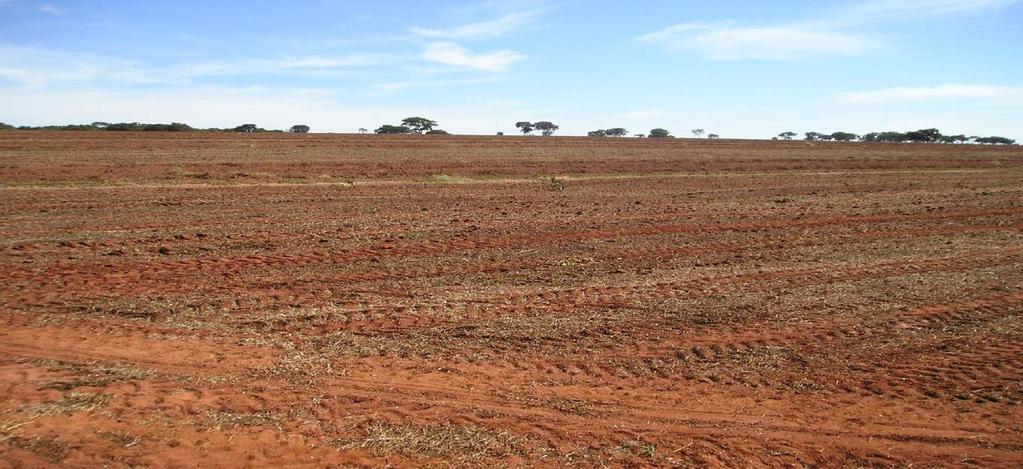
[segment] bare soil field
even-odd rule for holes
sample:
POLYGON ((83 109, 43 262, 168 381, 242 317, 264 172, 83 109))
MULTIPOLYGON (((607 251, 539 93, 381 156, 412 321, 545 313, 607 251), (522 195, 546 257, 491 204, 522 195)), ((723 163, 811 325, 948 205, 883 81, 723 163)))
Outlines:
POLYGON ((1023 149, 957 145, 567 138, 76 132, 0 132, 0 467, 163 467, 680 466, 718 467, 797 466, 1023 467, 1023 149))

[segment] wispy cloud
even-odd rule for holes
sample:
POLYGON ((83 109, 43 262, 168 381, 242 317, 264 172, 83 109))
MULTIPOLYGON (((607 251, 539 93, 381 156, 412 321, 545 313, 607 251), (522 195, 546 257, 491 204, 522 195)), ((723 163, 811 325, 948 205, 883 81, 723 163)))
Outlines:
POLYGON ((56 16, 60 16, 64 14, 63 10, 51 4, 43 4, 38 9, 44 13, 56 16))
POLYGON ((1011 100, 1015 101, 1023 99, 1023 87, 974 84, 945 84, 945 85, 926 87, 898 87, 859 92, 849 92, 840 94, 840 98, 846 101, 854 103, 903 102, 912 102, 946 100, 1011 100))
POLYGON ((511 13, 492 20, 467 24, 447 29, 432 29, 420 27, 414 27, 410 30, 416 34, 428 38, 461 40, 486 39, 503 36, 518 30, 529 24, 541 11, 511 13))
POLYGON ((35 48, 0 46, 0 65, 0 81, 35 87, 43 86, 51 83, 100 81, 119 84, 134 83, 156 83, 166 79, 148 71, 131 61, 85 54, 74 54, 35 48))
POLYGON ((1019 0, 866 0, 852 5, 838 14, 843 20, 853 22, 863 22, 884 19, 910 19, 930 16, 956 14, 995 9, 1005 7, 1019 2, 1019 0))
POLYGON ((420 57, 426 60, 442 64, 477 70, 496 72, 504 70, 513 63, 523 60, 526 56, 515 51, 505 50, 474 54, 454 42, 436 42, 428 44, 420 57))
POLYGON ((417 88, 432 88, 481 84, 492 83, 502 81, 499 77, 491 76, 484 76, 486 77, 446 80, 420 81, 392 82, 379 83, 372 86, 371 95, 382 95, 417 88))
POLYGON ((860 55, 882 47, 878 37, 836 31, 818 30, 806 26, 798 25, 759 27, 740 27, 731 22, 713 23, 686 23, 673 25, 661 30, 643 35, 638 38, 641 42, 662 46, 675 51, 684 50, 693 51, 717 60, 758 59, 795 59, 819 56, 837 56, 860 55))
POLYGON ((638 41, 676 51, 691 51, 716 60, 767 59, 787 60, 823 56, 850 56, 861 55, 884 48, 886 44, 884 36, 861 32, 864 28, 874 23, 887 20, 904 20, 995 9, 1017 3, 1021 0, 863 0, 832 12, 828 15, 785 24, 741 26, 731 21, 712 23, 679 23, 638 37, 638 41))
POLYGON ((326 76, 350 74, 360 70, 401 62, 407 58, 386 54, 359 54, 340 56, 300 56, 269 59, 241 59, 230 61, 182 63, 170 65, 152 66, 132 61, 108 57, 35 48, 0 46, 0 71, 0 81, 36 87, 57 83, 94 83, 126 85, 137 84, 181 84, 207 77, 257 75, 301 75, 326 76))
POLYGON ((308 75, 317 76, 348 75, 357 71, 401 62, 404 58, 388 54, 356 54, 337 56, 301 56, 272 59, 243 59, 232 61, 189 63, 181 64, 163 69, 159 75, 171 80, 184 81, 205 77, 255 75, 308 75))

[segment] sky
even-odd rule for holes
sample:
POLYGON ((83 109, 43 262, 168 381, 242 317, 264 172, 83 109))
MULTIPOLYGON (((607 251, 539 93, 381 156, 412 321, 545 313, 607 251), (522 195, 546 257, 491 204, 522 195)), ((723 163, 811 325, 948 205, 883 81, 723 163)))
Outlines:
POLYGON ((272 129, 307 123, 316 132, 349 132, 397 123, 407 116, 428 116, 449 132, 471 134, 514 133, 514 122, 548 120, 560 125, 559 135, 582 135, 591 130, 621 126, 639 134, 659 126, 685 137, 695 128, 734 138, 768 138, 781 132, 907 130, 936 127, 947 133, 1005 136, 1023 140, 1023 0, 801 0, 705 2, 696 0, 615 2, 574 0, 356 1, 309 0, 304 2, 232 1, 0 0, 0 121, 22 126, 104 121, 183 122, 199 127, 231 127, 248 122, 272 129))

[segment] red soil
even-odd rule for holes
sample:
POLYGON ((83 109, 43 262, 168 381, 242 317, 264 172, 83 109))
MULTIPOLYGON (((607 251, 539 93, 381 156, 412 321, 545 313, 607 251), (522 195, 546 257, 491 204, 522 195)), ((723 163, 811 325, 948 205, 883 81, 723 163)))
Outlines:
POLYGON ((561 466, 1023 466, 1023 151, 1015 147, 566 138, 0 132, 0 467, 149 466, 190 467, 501 465, 561 466))

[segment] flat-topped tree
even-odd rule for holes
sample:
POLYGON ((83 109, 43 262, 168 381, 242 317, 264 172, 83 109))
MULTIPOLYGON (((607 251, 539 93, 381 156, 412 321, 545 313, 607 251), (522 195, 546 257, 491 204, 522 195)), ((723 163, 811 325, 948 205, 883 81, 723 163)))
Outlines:
POLYGON ((796 132, 788 131, 777 134, 779 135, 777 136, 785 140, 792 140, 797 134, 796 132))
POLYGON ((651 130, 649 134, 649 138, 667 138, 671 137, 671 133, 667 130, 662 128, 656 128, 651 130))
POLYGON ((524 135, 528 135, 532 133, 534 129, 534 125, 528 121, 519 121, 515 125, 524 135))
POLYGON ((624 128, 610 128, 605 131, 605 135, 612 137, 624 137, 629 132, 624 128))
POLYGON ((295 133, 307 133, 310 131, 310 127, 308 125, 298 124, 300 125, 295 125, 290 128, 288 132, 295 133))
POLYGON ((973 140, 979 144, 1006 145, 1016 145, 1016 140, 1008 138, 999 136, 991 136, 989 137, 975 137, 973 140))
POLYGON ((540 121, 533 124, 534 128, 540 131, 543 136, 550 136, 554 134, 560 127, 548 121, 540 121))
POLYGON ((423 117, 409 117, 402 120, 401 126, 406 127, 412 133, 422 134, 431 131, 437 124, 437 122, 423 117))

